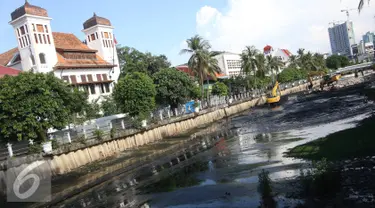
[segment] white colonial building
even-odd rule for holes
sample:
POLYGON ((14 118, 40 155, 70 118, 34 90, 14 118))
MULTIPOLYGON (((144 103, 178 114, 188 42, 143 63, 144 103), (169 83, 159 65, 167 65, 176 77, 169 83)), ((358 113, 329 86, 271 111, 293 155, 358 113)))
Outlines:
POLYGON ((278 57, 278 59, 282 61, 285 65, 286 66, 288 66, 290 57, 291 56, 293 55, 289 50, 285 49, 281 49, 279 48, 275 50, 272 46, 267 45, 267 46, 264 47, 264 54, 267 55, 271 55, 273 57, 278 57))
POLYGON ((118 57, 116 52, 115 41, 113 34, 113 28, 109 20, 98 16, 95 14, 83 24, 83 32, 86 36, 83 44, 75 35, 68 33, 53 32, 51 25, 51 19, 45 9, 31 5, 26 1, 24 5, 20 7, 11 13, 11 21, 8 23, 13 26, 18 46, 4 53, 0 54, 0 65, 17 69, 24 71, 31 71, 44 73, 53 72, 55 76, 64 80, 71 85, 88 92, 90 101, 93 101, 111 93, 115 83, 119 79, 120 71, 118 57))

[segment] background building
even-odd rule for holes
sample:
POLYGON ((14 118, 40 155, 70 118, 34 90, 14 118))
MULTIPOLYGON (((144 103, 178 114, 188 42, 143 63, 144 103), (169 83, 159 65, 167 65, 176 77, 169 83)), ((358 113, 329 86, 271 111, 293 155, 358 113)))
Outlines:
POLYGON ((332 54, 338 54, 347 56, 352 57, 353 55, 352 47, 351 46, 355 44, 355 38, 354 33, 353 24, 351 21, 347 21, 341 24, 337 24, 333 23, 333 26, 328 29, 332 54))
POLYGON ((375 34, 372 32, 367 32, 366 34, 362 36, 362 38, 365 44, 366 43, 371 43, 375 44, 375 34))
POLYGON ((113 33, 113 28, 109 20, 95 15, 83 23, 83 31, 86 37, 85 44, 80 41, 76 36, 70 33, 53 32, 51 25, 51 19, 48 15, 47 10, 30 4, 26 1, 24 5, 12 12, 10 24, 13 26, 18 46, 0 55, 0 65, 17 69, 24 71, 31 71, 44 73, 53 72, 55 76, 64 80, 71 85, 88 92, 90 101, 95 100, 100 100, 102 97, 111 93, 115 82, 118 80, 120 73, 119 65, 113 33))
POLYGON ((218 64, 222 72, 225 76, 227 76, 231 77, 240 75, 242 70, 241 67, 241 59, 240 54, 233 53, 229 52, 222 52, 218 55, 214 57, 218 60, 218 64))

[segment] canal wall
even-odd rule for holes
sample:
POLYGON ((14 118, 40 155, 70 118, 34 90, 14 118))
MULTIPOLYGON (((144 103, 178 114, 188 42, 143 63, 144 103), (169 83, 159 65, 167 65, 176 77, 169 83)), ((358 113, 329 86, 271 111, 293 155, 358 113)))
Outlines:
MULTIPOLYGON (((92 146, 56 155, 46 156, 43 157, 39 155, 29 156, 21 158, 11 158, 7 161, 0 164, 0 191, 5 191, 5 177, 7 173, 16 176, 29 165, 33 163, 43 163, 43 165, 38 166, 33 170, 37 175, 49 177, 47 173, 51 173, 52 177, 68 173, 91 163, 113 157, 127 150, 135 149, 135 148, 162 140, 164 138, 177 135, 220 120, 226 117, 232 116, 247 110, 252 107, 262 105, 266 103, 266 96, 239 103, 232 103, 232 105, 221 108, 212 109, 210 112, 202 112, 194 117, 188 118, 184 120, 168 124, 151 129, 129 136, 117 139, 92 146)), ((287 89, 282 91, 282 95, 286 95, 303 91, 307 89, 307 83, 299 86, 287 89)), ((319 83, 319 81, 315 81, 315 85, 319 83)))

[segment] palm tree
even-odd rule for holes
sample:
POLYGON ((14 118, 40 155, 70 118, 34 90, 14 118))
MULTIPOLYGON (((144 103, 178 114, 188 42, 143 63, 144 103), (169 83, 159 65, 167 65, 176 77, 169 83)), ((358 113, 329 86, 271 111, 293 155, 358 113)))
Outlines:
POLYGON ((265 58, 264 54, 260 53, 258 54, 255 55, 256 70, 257 68, 256 75, 257 76, 262 78, 266 77, 265 76, 268 72, 266 66, 266 56, 265 58))
POLYGON ((297 58, 300 59, 304 56, 305 49, 301 48, 299 50, 298 48, 297 55, 298 53, 297 58))
POLYGON ((191 54, 191 57, 189 58, 188 65, 195 75, 198 75, 199 79, 199 84, 201 85, 202 93, 201 95, 203 99, 204 93, 204 87, 203 85, 205 76, 210 75, 214 78, 216 78, 216 72, 220 72, 220 68, 219 68, 217 60, 213 57, 218 54, 215 52, 209 52, 211 46, 208 41, 204 39, 199 35, 195 35, 195 36, 191 38, 186 40, 188 47, 187 49, 182 49, 180 54, 184 54, 186 53, 191 54))
POLYGON ((259 50, 256 49, 255 46, 246 46, 246 47, 242 52, 240 56, 241 58, 241 64, 242 72, 248 75, 249 75, 252 71, 255 76, 256 66, 256 59, 255 57, 258 53, 259 55, 259 50))
POLYGON ((326 64, 325 63, 324 56, 318 53, 314 53, 313 58, 313 62, 315 66, 315 70, 320 70, 324 69, 326 64))
POLYGON ((267 67, 270 72, 271 70, 272 76, 272 81, 275 82, 275 73, 273 72, 276 72, 276 74, 279 72, 280 68, 284 66, 284 64, 278 57, 266 56, 267 63, 267 67))
POLYGON ((294 68, 299 68, 299 64, 298 62, 299 60, 297 56, 295 55, 291 55, 289 58, 290 65, 289 66, 289 67, 294 68))

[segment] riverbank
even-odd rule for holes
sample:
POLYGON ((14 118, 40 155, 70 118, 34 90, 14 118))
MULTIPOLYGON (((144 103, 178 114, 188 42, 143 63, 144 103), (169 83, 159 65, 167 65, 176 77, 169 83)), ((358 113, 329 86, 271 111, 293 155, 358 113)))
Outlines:
POLYGON ((290 150, 286 153, 286 156, 305 159, 314 160, 320 160, 324 158, 334 161, 356 158, 357 157, 363 157, 375 154, 375 142, 374 138, 375 116, 370 117, 365 119, 356 127, 331 134, 326 137, 295 147, 290 150))
MULTIPOLYGON (((54 183, 61 191, 65 190, 54 202, 62 200, 60 205, 69 206, 73 204, 77 207, 84 207, 79 203, 91 204, 97 207, 104 204, 108 207, 117 207, 124 201, 131 203, 135 201, 141 202, 150 199, 152 207, 180 206, 185 207, 247 207, 251 204, 257 205, 259 201, 256 191, 257 175, 263 168, 270 172, 270 176, 278 184, 287 178, 297 176, 303 161, 293 160, 282 157, 282 153, 289 148, 327 135, 341 129, 351 128, 359 121, 363 119, 363 115, 373 105, 363 102, 365 97, 359 94, 360 90, 356 88, 355 90, 347 89, 340 93, 335 93, 331 96, 323 94, 309 95, 302 93, 293 96, 277 110, 264 107, 258 107, 221 120, 225 126, 219 126, 217 121, 209 125, 216 125, 216 129, 227 129, 235 133, 232 137, 218 133, 213 134, 216 145, 204 139, 190 140, 188 136, 200 133, 201 129, 187 133, 185 137, 166 138, 155 143, 139 147, 131 152, 141 152, 149 155, 156 149, 167 149, 166 143, 186 141, 186 146, 167 146, 173 152, 165 152, 164 156, 151 156, 148 161, 142 161, 133 167, 126 167, 130 158, 125 156, 129 151, 119 154, 119 158, 112 159, 107 162, 100 162, 87 173, 82 172, 82 176, 74 180, 70 178, 62 178, 59 184, 54 183), (188 180, 175 185, 179 187, 192 184, 201 183, 192 187, 180 188, 165 193, 140 195, 137 186, 122 185, 134 177, 141 186, 155 187, 154 183, 172 175, 178 168, 196 161, 200 161, 206 164, 213 163, 213 170, 198 173, 195 180, 193 172, 179 178, 188 180), (188 146, 200 140, 197 145, 205 148, 211 146, 206 151, 192 156, 189 152, 196 149, 188 146), (149 179, 139 180, 137 174, 151 173, 154 165, 157 171, 149 179), (91 185, 101 183, 85 191, 88 187, 79 187, 87 182, 91 185), (233 197, 219 198, 229 191, 233 197), (114 160, 122 164, 114 164, 113 168, 108 166, 114 160), (100 176, 104 170, 109 175, 95 179, 100 176), (74 183, 74 186, 68 186, 67 181, 74 183), (165 169, 161 170, 160 165, 164 165, 165 169), (144 167, 140 170, 136 170, 139 166, 144 167), (344 109, 350 112, 343 114, 344 109), (121 172, 121 176, 114 176, 121 172), (218 140, 216 134, 222 139, 218 140), (184 154, 190 159, 186 160, 184 154), (176 158, 180 158, 180 164, 176 158)), ((280 193, 281 201, 286 190, 282 184, 276 191, 280 193)), ((174 185, 173 180, 163 185, 174 185)))

